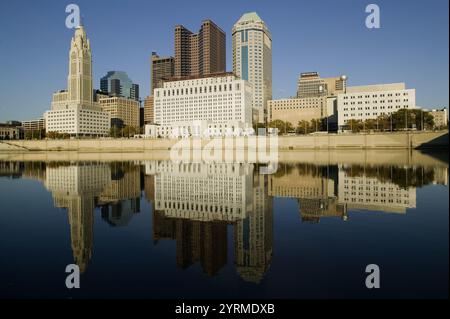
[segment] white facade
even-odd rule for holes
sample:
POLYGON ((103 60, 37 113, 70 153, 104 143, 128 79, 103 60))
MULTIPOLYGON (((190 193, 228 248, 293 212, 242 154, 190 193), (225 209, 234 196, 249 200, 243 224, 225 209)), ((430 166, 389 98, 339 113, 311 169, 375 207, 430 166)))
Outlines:
POLYGON ((71 46, 69 54, 69 63, 68 90, 55 93, 52 99, 51 110, 44 113, 47 132, 51 132, 66 133, 72 135, 105 136, 109 134, 110 124, 110 117, 109 113, 102 111, 98 104, 93 101, 92 76, 92 63, 90 43, 87 37, 83 26, 79 26, 76 30, 71 42, 71 46))
POLYGON ((237 22, 234 26, 232 32, 233 58, 233 72, 241 78, 248 81, 253 86, 253 107, 258 110, 258 122, 265 123, 267 116, 267 101, 272 100, 272 44, 271 35, 264 21, 254 12, 244 14, 237 22))
POLYGON ((375 119, 382 115, 388 115, 401 109, 412 109, 416 108, 415 93, 415 89, 406 89, 404 83, 396 83, 392 84, 386 84, 362 86, 348 87, 346 93, 338 94, 337 98, 338 118, 339 129, 343 129, 350 120, 359 120, 364 121, 368 119, 375 119))
POLYGON ((165 216, 172 218, 179 218, 203 221, 222 221, 233 222, 244 219, 248 216, 252 199, 252 178, 253 164, 227 163, 183 163, 179 164, 169 161, 161 161, 154 164, 155 172, 155 210, 164 212, 165 216))
POLYGON ((383 182, 375 177, 369 177, 364 175, 360 176, 349 176, 340 166, 339 170, 338 197, 340 203, 349 205, 347 209, 358 209, 390 212, 397 213, 405 213, 407 208, 416 208, 416 188, 412 187, 404 188, 389 181, 383 182))
POLYGON ((192 136, 223 136, 252 128, 252 108, 251 104, 252 94, 252 89, 248 82, 237 78, 233 75, 228 73, 223 75, 171 81, 165 82, 162 88, 154 89, 154 117, 156 126, 152 126, 158 130, 157 136, 174 138, 192 136))

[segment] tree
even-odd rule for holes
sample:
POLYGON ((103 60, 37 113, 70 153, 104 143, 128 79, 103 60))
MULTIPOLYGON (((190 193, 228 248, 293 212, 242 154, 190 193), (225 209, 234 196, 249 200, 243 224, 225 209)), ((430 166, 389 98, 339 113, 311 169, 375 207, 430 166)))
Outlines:
POLYGON ((361 131, 363 128, 363 124, 361 120, 350 119, 347 123, 347 125, 348 129, 352 131, 353 133, 357 133, 361 131))
POLYGON ((276 128, 280 134, 285 134, 294 130, 294 129, 291 123, 286 121, 287 122, 285 122, 281 120, 277 119, 270 122, 269 123, 268 127, 271 128, 276 128))
POLYGON ((121 129, 118 127, 114 125, 115 126, 111 126, 110 130, 109 135, 114 138, 117 138, 121 136, 121 129))
POLYGON ((305 120, 300 120, 302 121, 299 121, 297 126, 297 130, 296 130, 298 134, 308 134, 310 131, 310 126, 311 126, 309 122, 305 120))
POLYGON ((392 114, 393 128, 397 130, 414 129, 420 130, 427 129, 431 129, 434 125, 434 120, 432 115, 428 112, 418 109, 400 109, 392 114))

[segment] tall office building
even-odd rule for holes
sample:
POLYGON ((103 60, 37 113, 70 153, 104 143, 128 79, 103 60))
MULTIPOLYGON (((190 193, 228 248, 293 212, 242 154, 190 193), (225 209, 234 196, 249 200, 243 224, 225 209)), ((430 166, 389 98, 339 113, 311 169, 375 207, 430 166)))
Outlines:
POLYGON ((76 28, 74 37, 72 38, 69 59, 68 89, 53 94, 51 107, 50 111, 45 112, 44 116, 47 132, 53 132, 66 133, 75 136, 81 135, 88 136, 104 136, 109 134, 110 124, 109 114, 103 111, 93 99, 92 78, 92 59, 90 43, 86 35, 84 27, 80 25, 76 28))
POLYGON ((155 88, 161 88, 164 78, 170 78, 174 76, 174 71, 175 61, 173 57, 161 57, 156 54, 156 52, 152 52, 151 61, 151 87, 150 96, 152 96, 155 88))
POLYGON ((101 78, 100 83, 100 87, 101 91, 106 92, 113 96, 123 97, 135 100, 139 100, 139 85, 133 83, 131 79, 128 76, 126 72, 122 71, 109 71, 105 76, 101 78))
POLYGON ((252 98, 252 89, 248 82, 238 78, 232 72, 210 75, 177 79, 165 82, 162 88, 154 89, 154 123, 153 132, 151 126, 146 126, 146 135, 151 136, 171 137, 192 136, 224 136, 241 135, 252 128, 253 110, 251 106, 252 98))
POLYGON ((271 35, 265 23, 254 11, 250 13, 246 13, 237 21, 232 30, 233 48, 233 72, 242 79, 249 81, 253 88, 253 107, 258 110, 258 122, 265 123, 267 116, 267 101, 272 99, 272 44, 271 35))
POLYGON ((153 124, 154 122, 154 97, 152 96, 147 96, 144 100, 144 124, 153 124))
POLYGON ((302 98, 319 97, 326 96, 331 97, 341 93, 345 93, 346 89, 347 77, 344 75, 337 77, 325 78, 321 78, 317 72, 307 72, 305 73, 301 73, 298 80, 297 97, 302 98))
POLYGON ((220 29, 215 23, 210 20, 203 21, 199 32, 195 34, 180 24, 175 27, 175 77, 205 75, 213 73, 225 72, 226 68, 226 37, 225 32, 220 29))

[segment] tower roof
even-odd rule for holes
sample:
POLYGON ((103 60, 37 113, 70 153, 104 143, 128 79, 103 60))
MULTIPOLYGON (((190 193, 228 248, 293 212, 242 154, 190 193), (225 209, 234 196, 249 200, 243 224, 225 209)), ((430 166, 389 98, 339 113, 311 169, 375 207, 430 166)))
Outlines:
POLYGON ((244 13, 238 21, 237 23, 250 22, 263 22, 263 21, 256 12, 247 12, 249 13, 244 13))

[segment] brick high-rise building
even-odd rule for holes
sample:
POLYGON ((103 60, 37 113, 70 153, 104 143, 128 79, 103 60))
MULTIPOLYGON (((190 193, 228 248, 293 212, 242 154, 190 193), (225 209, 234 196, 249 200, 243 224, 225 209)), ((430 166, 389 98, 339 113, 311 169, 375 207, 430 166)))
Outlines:
POLYGON ((163 79, 170 78, 174 76, 174 67, 175 63, 173 57, 161 57, 156 54, 156 52, 152 52, 151 61, 151 89, 150 96, 152 96, 155 88, 161 88, 163 79))
POLYGON ((226 37, 225 32, 218 27, 215 23, 210 20, 203 21, 199 32, 195 34, 183 26, 179 25, 175 27, 175 77, 206 75, 214 73, 224 72, 226 69, 226 37))

